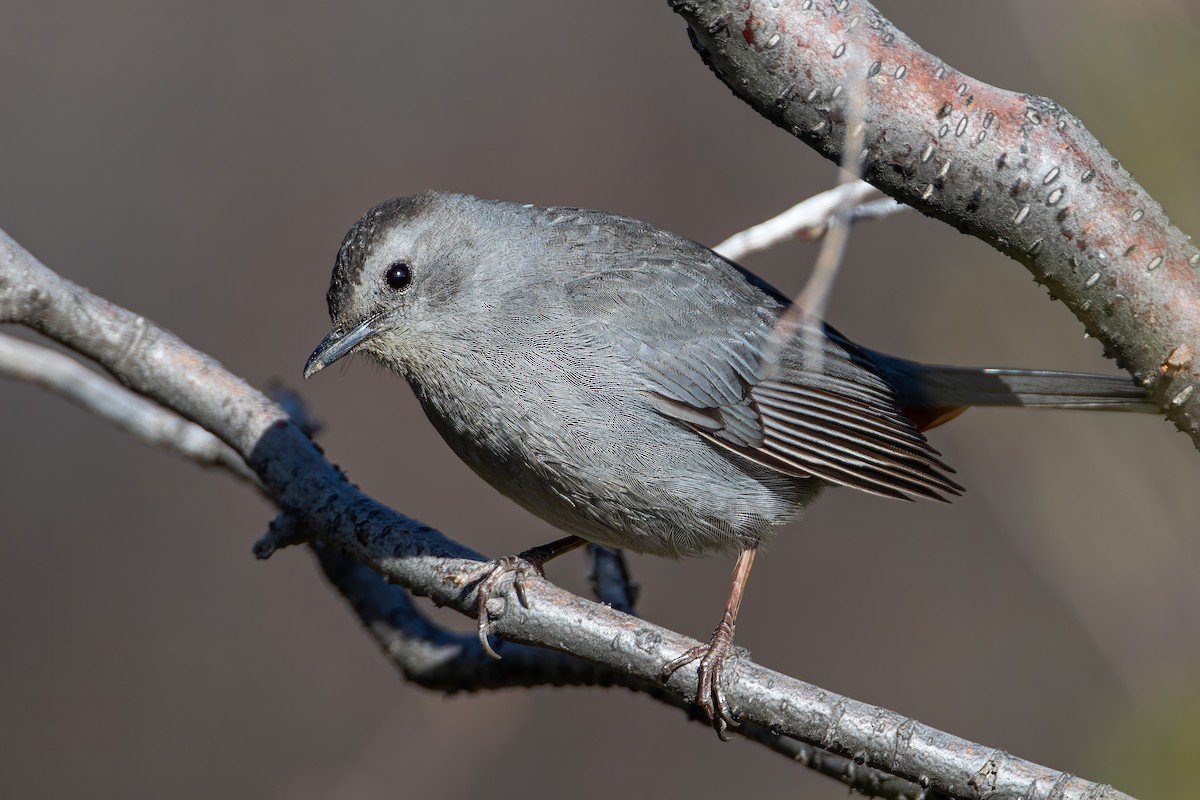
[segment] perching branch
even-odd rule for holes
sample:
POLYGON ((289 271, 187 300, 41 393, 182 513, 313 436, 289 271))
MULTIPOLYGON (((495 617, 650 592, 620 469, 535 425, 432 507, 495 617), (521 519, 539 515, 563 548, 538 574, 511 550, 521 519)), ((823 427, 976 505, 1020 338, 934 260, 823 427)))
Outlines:
MULTIPOLYGON (((344 554, 318 543, 311 546, 328 581, 343 595, 376 643, 408 680, 426 688, 450 693, 512 687, 553 686, 618 686, 641 692, 684 712, 690 720, 708 727, 711 723, 698 707, 658 684, 630 679, 621 673, 556 651, 504 642, 502 659, 497 661, 485 653, 477 635, 454 633, 436 625, 420 612, 404 589, 387 584, 380 575, 344 554)), ((731 731, 838 781, 863 795, 898 800, 922 795, 920 786, 776 733, 761 725, 744 723, 731 731)), ((600 590, 599 599, 613 608, 630 601, 632 593, 619 552, 592 545, 594 584, 600 590)), ((946 796, 924 791, 925 800, 939 800, 946 796)))
POLYGON ((1159 205, 1070 113, 1049 99, 1000 89, 958 72, 918 46, 865 0, 772 3, 758 0, 671 0, 672 7, 687 21, 694 46, 714 73, 758 112, 832 160, 840 161, 847 130, 849 89, 857 83, 865 86, 863 145, 859 157, 865 179, 899 201, 976 236, 1024 264, 1149 391, 1175 424, 1200 446, 1200 360, 1195 357, 1200 344, 1200 250, 1170 222, 1159 205))
MULTIPOLYGON (((56 275, 0 232, 0 321, 25 325, 93 360, 129 388, 210 431, 236 452, 255 473, 283 514, 258 547, 261 554, 307 539, 341 550, 390 581, 469 616, 477 609, 474 580, 480 574, 482 557, 429 527, 380 504, 351 485, 279 406, 168 332, 56 275)), ((736 659, 727 675, 726 696, 740 719, 951 797, 1047 796, 1112 800, 1126 795, 942 732, 895 713, 846 698, 761 667, 744 656, 736 659)), ((494 620, 493 632, 510 641, 550 648, 613 671, 631 683, 653 687, 663 664, 697 643, 692 639, 573 595, 540 578, 527 580, 528 608, 501 591, 507 607, 494 620)), ((675 697, 694 700, 695 679, 681 670, 664 687, 675 697)))

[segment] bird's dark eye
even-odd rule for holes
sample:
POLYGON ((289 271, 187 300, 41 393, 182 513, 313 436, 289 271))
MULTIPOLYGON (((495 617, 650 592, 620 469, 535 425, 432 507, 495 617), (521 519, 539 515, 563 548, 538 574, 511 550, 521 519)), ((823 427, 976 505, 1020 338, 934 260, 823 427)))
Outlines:
POLYGON ((397 261, 389 266, 385 275, 385 282, 393 291, 400 291, 406 288, 411 282, 411 267, 407 262, 397 261))

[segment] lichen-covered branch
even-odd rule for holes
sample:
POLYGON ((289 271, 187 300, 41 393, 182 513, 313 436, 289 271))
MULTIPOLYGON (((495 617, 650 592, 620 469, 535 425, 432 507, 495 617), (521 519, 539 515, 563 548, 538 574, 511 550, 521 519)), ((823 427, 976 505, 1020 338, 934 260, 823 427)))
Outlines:
POLYGON ((862 89, 862 177, 899 201, 976 236, 1024 264, 1150 392, 1172 420, 1200 446, 1200 359, 1200 251, 1167 217, 1160 206, 1074 116, 1050 99, 997 88, 961 72, 921 48, 864 0, 769 2, 762 0, 671 0, 672 7, 687 21, 694 46, 714 73, 758 112, 832 160, 839 161, 846 136, 849 97, 862 89))

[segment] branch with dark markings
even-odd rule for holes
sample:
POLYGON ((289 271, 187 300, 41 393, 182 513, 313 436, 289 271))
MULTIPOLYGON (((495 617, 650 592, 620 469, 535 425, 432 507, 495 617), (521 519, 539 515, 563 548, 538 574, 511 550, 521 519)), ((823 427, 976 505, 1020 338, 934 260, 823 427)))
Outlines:
MULTIPOLYGON (((308 539, 345 553, 392 582, 469 616, 478 610, 473 576, 479 574, 482 557, 425 525, 388 508, 357 490, 323 455, 283 409, 211 359, 140 316, 112 304, 51 272, 0 232, 0 322, 23 324, 95 361, 128 388, 215 434, 244 460, 283 513, 257 552, 266 556, 274 549, 308 539)), ((758 726, 853 761, 855 766, 881 771, 950 797, 1019 795, 1112 800, 1126 795, 941 732, 895 713, 842 697, 764 668, 738 656, 728 673, 727 696, 747 733, 758 726)), ((513 642, 550 648, 621 676, 620 683, 675 702, 692 702, 696 688, 695 676, 682 669, 662 688, 655 683, 663 664, 697 643, 693 640, 567 592, 538 577, 526 580, 527 608, 502 591, 507 606, 494 621, 494 633, 513 642)))
POLYGON ((864 179, 898 200, 981 239, 1025 265, 1146 388, 1174 422, 1200 446, 1200 361, 1195 358, 1200 336, 1200 250, 1171 223, 1160 206, 1071 114, 1050 99, 1000 89, 957 71, 917 45, 866 1, 768 3, 760 0, 671 0, 672 7, 687 21, 694 46, 714 73, 755 110, 832 160, 841 161, 852 84, 864 87, 863 143, 859 158, 864 179))

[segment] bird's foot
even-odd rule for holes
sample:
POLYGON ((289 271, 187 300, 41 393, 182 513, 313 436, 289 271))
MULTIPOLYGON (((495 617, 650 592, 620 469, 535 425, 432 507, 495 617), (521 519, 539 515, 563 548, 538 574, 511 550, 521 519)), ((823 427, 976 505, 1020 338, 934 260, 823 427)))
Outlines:
POLYGON ((660 674, 660 679, 665 682, 675 671, 699 659, 697 704, 706 714, 721 741, 730 741, 728 729, 739 724, 733 717, 723 691, 722 685, 726 663, 732 650, 733 627, 726 618, 717 628, 708 643, 691 648, 679 657, 666 664, 660 674))
POLYGON ((584 544, 584 540, 575 536, 569 536, 550 543, 526 550, 516 555, 503 557, 484 566, 473 582, 478 584, 477 603, 478 636, 484 651, 498 660, 500 656, 490 645, 489 636, 494 626, 494 618, 488 607, 489 601, 505 580, 511 577, 513 591, 522 607, 530 608, 524 581, 531 575, 544 578, 544 565, 549 561, 584 544))
POLYGON ((499 558, 485 566, 478 579, 477 602, 478 638, 485 652, 494 658, 499 659, 499 655, 489 642, 489 635, 494 625, 494 617, 488 607, 493 595, 505 580, 511 578, 513 592, 522 607, 529 608, 529 603, 524 582, 532 574, 540 577, 544 576, 543 563, 525 558, 526 553, 499 558))

